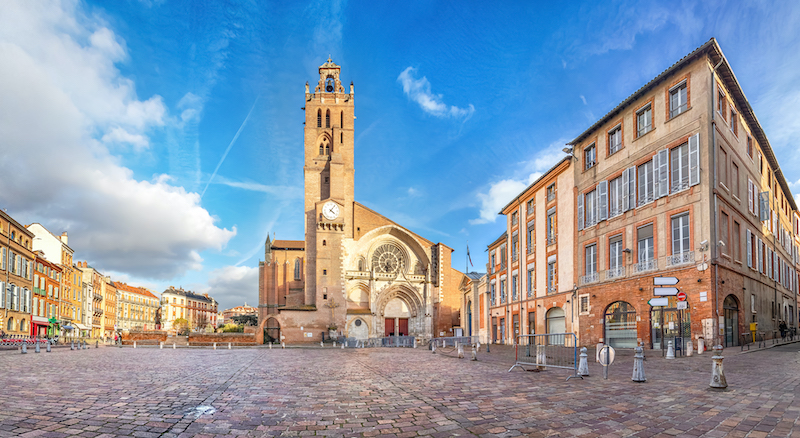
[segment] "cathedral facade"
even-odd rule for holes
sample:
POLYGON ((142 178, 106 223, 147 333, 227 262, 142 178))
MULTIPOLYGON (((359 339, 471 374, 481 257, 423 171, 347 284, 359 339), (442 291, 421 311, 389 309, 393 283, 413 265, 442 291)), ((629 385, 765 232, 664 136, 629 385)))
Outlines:
POLYGON ((331 336, 344 336, 361 339, 398 335, 411 335, 421 340, 457 334, 460 328, 460 300, 458 288, 464 274, 451 267, 452 249, 441 243, 434 243, 354 201, 354 86, 351 81, 348 91, 340 81, 340 66, 329 60, 319 68, 319 81, 312 93, 307 82, 305 89, 304 178, 305 241, 266 239, 265 258, 259 267, 259 336, 264 335, 265 341, 316 342, 331 336))

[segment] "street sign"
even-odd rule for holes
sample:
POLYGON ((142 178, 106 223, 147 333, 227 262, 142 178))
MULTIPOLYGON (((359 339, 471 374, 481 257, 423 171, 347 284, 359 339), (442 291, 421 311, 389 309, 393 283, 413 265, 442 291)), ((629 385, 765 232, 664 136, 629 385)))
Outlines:
POLYGON ((684 310, 688 309, 688 303, 685 301, 681 301, 677 302, 677 309, 680 310, 684 310))
POLYGON ((665 297, 661 298, 653 298, 648 301, 648 304, 653 307, 662 306, 666 306, 670 303, 669 302, 668 298, 665 297))
POLYGON ((681 291, 682 292, 678 292, 676 296, 679 302, 680 301, 686 301, 687 297, 686 293, 681 291))
POLYGON ((610 346, 604 346, 601 350, 599 356, 599 361, 602 366, 606 367, 611 364, 612 364, 615 358, 615 349, 610 346))
POLYGON ((656 286, 669 286, 676 285, 679 281, 680 280, 675 277, 654 277, 653 279, 655 287, 656 286))
POLYGON ((654 290, 654 295, 659 296, 674 296, 678 294, 679 293, 679 289, 675 287, 654 287, 653 292, 654 290))

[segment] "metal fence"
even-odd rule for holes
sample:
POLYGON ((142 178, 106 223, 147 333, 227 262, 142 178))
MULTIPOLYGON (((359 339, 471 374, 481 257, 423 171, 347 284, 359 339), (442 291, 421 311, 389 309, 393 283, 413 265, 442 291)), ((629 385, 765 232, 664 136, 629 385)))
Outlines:
POLYGON ((454 337, 442 337, 430 339, 429 348, 435 353, 461 357, 465 354, 464 349, 466 347, 477 347, 479 340, 479 336, 458 336, 454 337))
POLYGON ((520 335, 517 339, 515 364, 510 368, 509 372, 517 367, 540 371, 549 368, 559 368, 572 370, 573 375, 568 377, 567 380, 573 377, 581 377, 577 371, 579 365, 577 339, 575 333, 559 333, 553 334, 520 335))
POLYGON ((397 347, 412 348, 416 347, 416 338, 413 336, 391 336, 387 337, 362 339, 340 337, 336 341, 345 348, 363 348, 386 347, 397 347))

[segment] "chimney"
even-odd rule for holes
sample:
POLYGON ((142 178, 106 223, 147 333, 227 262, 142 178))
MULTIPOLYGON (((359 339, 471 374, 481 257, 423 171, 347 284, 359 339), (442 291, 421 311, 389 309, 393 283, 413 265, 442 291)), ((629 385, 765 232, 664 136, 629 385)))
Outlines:
POLYGON ((61 241, 66 245, 68 245, 68 236, 66 231, 64 231, 60 237, 61 241))

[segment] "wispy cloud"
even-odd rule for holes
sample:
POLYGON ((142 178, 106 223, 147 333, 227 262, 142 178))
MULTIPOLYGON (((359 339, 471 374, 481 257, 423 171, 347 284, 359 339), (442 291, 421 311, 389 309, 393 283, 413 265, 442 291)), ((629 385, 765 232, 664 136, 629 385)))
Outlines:
POLYGON ((503 179, 490 183, 485 191, 477 193, 476 197, 480 202, 479 217, 468 221, 472 225, 491 223, 495 222, 501 209, 507 205, 516 196, 529 185, 535 181, 562 159, 566 156, 561 149, 568 139, 559 139, 536 153, 536 158, 523 163, 517 172, 518 176, 503 179))
POLYGON ((219 184, 240 189, 265 193, 284 199, 301 199, 303 196, 303 187, 279 186, 272 186, 250 181, 234 181, 218 174, 215 184, 219 184))
POLYGON ((431 90, 431 84, 425 76, 420 79, 415 78, 416 69, 412 67, 408 67, 398 76, 397 80, 402 84, 403 90, 409 99, 417 103, 423 111, 434 116, 442 118, 446 117, 467 120, 475 113, 475 107, 471 104, 466 108, 460 108, 456 106, 449 106, 442 101, 442 95, 433 94, 431 90))

